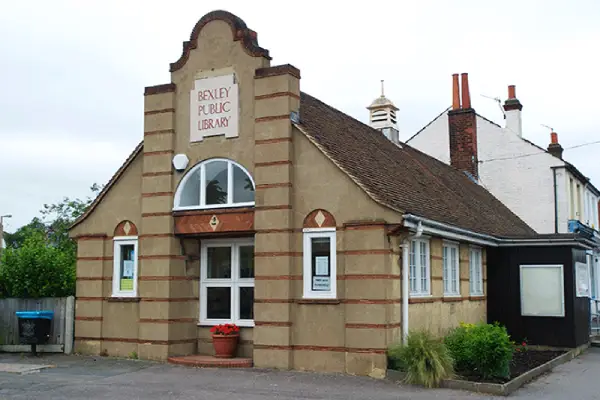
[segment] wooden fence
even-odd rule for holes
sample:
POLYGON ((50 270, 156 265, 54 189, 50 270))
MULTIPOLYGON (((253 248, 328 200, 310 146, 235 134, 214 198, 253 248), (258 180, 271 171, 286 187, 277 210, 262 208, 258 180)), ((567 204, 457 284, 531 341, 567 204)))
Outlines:
POLYGON ((22 345, 19 343, 18 320, 15 313, 18 311, 53 311, 54 315, 51 326, 50 337, 46 345, 39 345, 36 349, 40 352, 63 352, 68 354, 72 352, 73 342, 74 318, 74 297, 61 298, 20 299, 14 298, 0 299, 0 351, 11 352, 27 352, 31 349, 29 345, 22 345))

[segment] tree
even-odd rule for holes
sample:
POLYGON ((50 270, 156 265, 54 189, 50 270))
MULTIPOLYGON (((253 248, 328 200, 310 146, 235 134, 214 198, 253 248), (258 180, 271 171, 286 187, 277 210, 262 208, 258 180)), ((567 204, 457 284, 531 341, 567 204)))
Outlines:
MULTIPOLYGON (((42 218, 36 217, 28 224, 20 228, 12 234, 7 233, 5 237, 7 247, 0 257, 0 297, 4 296, 29 298, 34 297, 60 297, 74 294, 75 288, 76 243, 68 236, 68 230, 75 220, 85 212, 94 199, 89 196, 85 199, 73 199, 66 197, 60 202, 55 204, 45 204, 40 212, 42 218)), ((95 184, 90 187, 93 194, 97 195, 101 190, 101 186, 95 184)))

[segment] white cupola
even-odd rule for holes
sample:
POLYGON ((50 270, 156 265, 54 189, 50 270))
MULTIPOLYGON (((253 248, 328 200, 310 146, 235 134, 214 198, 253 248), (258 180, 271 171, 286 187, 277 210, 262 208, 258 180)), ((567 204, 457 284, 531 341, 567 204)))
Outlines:
POLYGON ((370 112, 370 126, 381 131, 388 139, 397 144, 399 143, 399 132, 397 122, 396 111, 400 110, 384 95, 384 82, 382 79, 381 84, 381 96, 375 99, 367 108, 370 112))

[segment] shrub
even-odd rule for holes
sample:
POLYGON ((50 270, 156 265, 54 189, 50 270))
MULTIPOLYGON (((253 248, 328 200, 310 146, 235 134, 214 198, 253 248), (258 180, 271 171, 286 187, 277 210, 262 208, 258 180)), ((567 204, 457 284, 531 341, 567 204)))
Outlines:
POLYGON ((63 251, 59 248, 47 244, 42 234, 35 234, 28 238, 21 247, 16 249, 8 248, 3 250, 0 259, 0 296, 5 297, 29 298, 50 297, 63 297, 75 294, 75 256, 70 252, 63 251))
POLYGON ((508 378, 510 374, 509 366, 513 356, 514 348, 505 327, 495 324, 487 324, 481 323, 476 325, 470 324, 463 324, 451 331, 444 341, 454 361, 454 365, 457 371, 476 375, 487 379, 495 377, 500 378, 508 378))
POLYGON ((438 386, 441 381, 452 377, 453 373, 453 365, 452 360, 446 347, 442 341, 433 337, 429 332, 424 331, 409 332, 406 345, 398 344, 391 347, 388 351, 388 355, 390 366, 395 369, 404 370, 407 374, 405 381, 410 384, 419 384, 428 387, 438 386))

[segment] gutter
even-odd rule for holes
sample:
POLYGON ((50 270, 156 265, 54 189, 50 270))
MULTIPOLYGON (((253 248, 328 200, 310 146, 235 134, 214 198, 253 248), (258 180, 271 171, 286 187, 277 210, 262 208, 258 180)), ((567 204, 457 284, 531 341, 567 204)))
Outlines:
POLYGON ((532 237, 530 238, 503 238, 479 233, 444 223, 439 222, 411 214, 403 214, 403 225, 410 230, 416 230, 421 229, 422 234, 429 234, 452 240, 472 243, 490 247, 542 246, 564 246, 568 245, 589 248, 595 248, 593 241, 583 238, 576 237, 568 238, 561 237, 557 238, 532 237))

